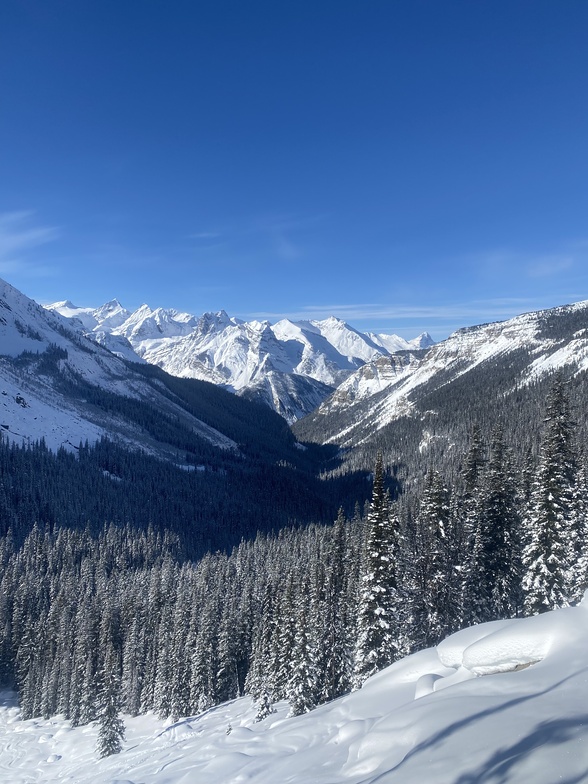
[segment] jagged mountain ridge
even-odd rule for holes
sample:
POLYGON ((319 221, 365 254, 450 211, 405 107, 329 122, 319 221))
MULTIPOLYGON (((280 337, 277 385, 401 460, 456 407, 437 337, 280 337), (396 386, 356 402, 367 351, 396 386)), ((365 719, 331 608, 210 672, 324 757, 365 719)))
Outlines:
POLYGON ((438 458, 445 463, 450 459, 450 451, 472 422, 515 421, 517 408, 521 412, 541 399, 553 371, 563 370, 570 379, 578 402, 582 397, 582 380, 588 368, 588 301, 521 315, 509 320, 460 329, 445 340, 425 350, 401 352, 393 356, 380 357, 351 374, 315 411, 295 424, 294 431, 299 439, 335 444, 373 457, 374 450, 383 449, 395 460, 408 461, 413 467, 420 461, 417 452, 424 458, 438 447, 438 458))
POLYGON ((143 360, 156 365, 173 375, 209 381, 268 405, 286 418, 290 423, 311 411, 353 371, 376 358, 389 355, 391 351, 419 348, 434 344, 427 332, 409 342, 395 335, 363 334, 338 318, 330 317, 321 321, 292 321, 284 319, 272 325, 267 321, 244 321, 230 316, 224 311, 204 314, 198 318, 191 314, 143 305, 132 313, 124 309, 116 299, 99 308, 77 308, 68 301, 55 303, 47 308, 77 321, 85 332, 95 340, 119 355, 132 360, 132 351, 143 360))

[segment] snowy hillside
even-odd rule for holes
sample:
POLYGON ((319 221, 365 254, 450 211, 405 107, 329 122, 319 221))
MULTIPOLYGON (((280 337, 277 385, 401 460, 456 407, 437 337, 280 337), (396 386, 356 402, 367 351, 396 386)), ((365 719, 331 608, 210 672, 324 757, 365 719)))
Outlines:
MULTIPOLYGON (((4 436, 18 443, 27 443, 44 439, 48 447, 55 450, 62 446, 73 449, 86 440, 92 443, 104 436, 118 440, 127 446, 136 447, 159 454, 165 451, 165 444, 156 442, 138 423, 116 411, 115 400, 123 399, 157 408, 160 417, 173 417, 182 422, 188 431, 223 449, 234 448, 234 442, 189 414, 160 391, 144 377, 134 373, 119 359, 96 343, 85 338, 74 324, 57 313, 44 309, 4 281, 0 280, 0 427, 4 436), (94 395, 110 396, 111 403, 101 408, 87 399, 90 392, 94 395)), ((101 310, 107 320, 116 317, 117 308, 110 303, 101 310)))
POLYGON ((297 718, 287 718, 287 705, 279 703, 277 712, 257 724, 250 698, 243 698, 174 723, 158 721, 153 715, 125 719, 127 736, 122 753, 99 760, 96 755, 97 724, 73 728, 61 718, 19 720, 19 710, 7 693, 0 708, 0 780, 14 784, 73 782, 80 784, 243 784, 543 784, 588 782, 588 690, 585 655, 588 644, 588 600, 578 606, 518 620, 492 622, 458 632, 435 647, 405 658, 370 679, 361 690, 297 718))
POLYGON ((303 439, 311 432, 320 440, 355 445, 401 417, 412 416, 416 418, 434 415, 426 401, 431 392, 445 387, 448 394, 458 381, 464 381, 482 394, 488 390, 479 380, 482 374, 507 374, 499 391, 505 395, 530 384, 556 369, 566 367, 574 374, 588 370, 588 301, 576 304, 522 315, 510 320, 461 329, 424 352, 410 351, 396 357, 381 357, 363 366, 346 378, 297 431, 303 439))
POLYGON ((114 299, 99 309, 77 308, 68 301, 52 304, 47 309, 78 320, 85 332, 120 356, 129 358, 129 346, 141 358, 173 375, 209 381, 267 404, 291 422, 313 410, 348 375, 366 363, 393 352, 432 345, 432 339, 425 332, 411 342, 394 335, 363 334, 339 319, 331 317, 321 321, 292 321, 285 319, 273 325, 266 321, 245 321, 230 317, 224 311, 203 314, 200 318, 173 310, 152 309, 145 304, 131 314, 114 299))

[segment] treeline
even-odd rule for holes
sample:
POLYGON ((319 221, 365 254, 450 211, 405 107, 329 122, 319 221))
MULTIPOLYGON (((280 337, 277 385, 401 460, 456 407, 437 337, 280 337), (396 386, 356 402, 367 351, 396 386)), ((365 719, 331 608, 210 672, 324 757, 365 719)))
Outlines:
POLYGON ((475 429, 462 463, 459 486, 449 488, 437 472, 430 470, 418 502, 392 501, 383 457, 377 459, 371 501, 364 515, 359 509, 351 520, 341 512, 333 525, 289 528, 242 543, 229 554, 209 554, 197 562, 186 561, 177 535, 113 524, 98 534, 85 530, 34 527, 21 545, 10 532, 0 540, 0 677, 19 690, 23 717, 63 713, 74 725, 100 719, 104 754, 116 750, 121 731, 120 710, 133 715, 154 709, 159 715, 177 717, 198 713, 218 703, 248 693, 258 702, 258 719, 267 715, 274 701, 288 699, 293 716, 344 693, 401 656, 433 644, 460 627, 497 618, 536 613, 579 600, 587 580, 586 473, 576 447, 564 381, 557 379, 549 396, 539 456, 514 454, 499 427, 487 445, 475 429))

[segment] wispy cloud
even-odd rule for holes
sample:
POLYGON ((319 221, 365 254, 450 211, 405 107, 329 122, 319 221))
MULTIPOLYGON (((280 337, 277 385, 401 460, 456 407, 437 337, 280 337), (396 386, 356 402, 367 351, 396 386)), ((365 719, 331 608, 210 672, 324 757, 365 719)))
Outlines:
POLYGON ((203 231, 192 234, 188 235, 189 239, 204 240, 218 239, 222 236, 220 232, 210 231, 203 231))
POLYGON ((549 306, 537 300, 521 298, 502 298, 438 305, 416 304, 389 304, 365 303, 351 304, 331 303, 303 306, 298 310, 286 312, 257 312, 246 315, 256 318, 263 318, 271 320, 285 318, 296 320, 313 319, 321 319, 331 315, 350 321, 402 321, 427 320, 442 323, 450 321, 464 324, 472 320, 505 319, 527 310, 539 309, 549 306))
POLYGON ((548 277, 557 275, 570 269, 574 266, 575 260, 572 256, 547 256, 538 258, 527 265, 527 272, 530 277, 548 277))
POLYGON ((31 252, 38 247, 54 241, 61 235, 57 227, 40 226, 33 223, 34 212, 28 211, 17 211, 0 213, 0 274, 23 274, 29 276, 45 276, 53 273, 53 268, 37 263, 31 259, 31 252))
POLYGON ((308 236, 329 217, 329 213, 304 214, 286 213, 275 213, 262 215, 251 216, 238 223, 197 231, 189 235, 189 239, 197 241, 196 249, 199 253, 222 247, 231 252, 233 258, 243 258, 243 253, 251 254, 258 259, 270 257, 274 260, 288 262, 304 257, 307 251, 308 236))
POLYGON ((255 221, 252 229, 269 238, 274 253, 278 259, 285 261, 292 261, 304 256, 304 243, 301 236, 312 230, 329 216, 325 213, 311 215, 296 215, 292 214, 269 216, 255 221))
POLYGON ((516 272, 528 278, 556 277, 588 262, 588 240, 579 240, 571 242, 564 243, 548 253, 538 253, 506 248, 497 248, 478 253, 465 255, 464 259, 467 263, 475 265, 484 274, 493 277, 501 277, 516 272))

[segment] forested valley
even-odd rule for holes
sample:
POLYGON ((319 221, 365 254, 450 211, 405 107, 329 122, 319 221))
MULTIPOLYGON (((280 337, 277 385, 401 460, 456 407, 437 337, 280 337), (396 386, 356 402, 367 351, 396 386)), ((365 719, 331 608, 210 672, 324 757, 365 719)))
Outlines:
MULTIPOLYGON (((358 497, 354 513, 341 510, 332 524, 300 524, 265 530, 230 547, 221 539, 216 552, 201 553, 202 544, 184 540, 181 526, 142 525, 119 518, 103 525, 62 525, 44 518, 40 507, 32 507, 29 531, 24 530, 23 508, 15 512, 16 477, 26 475, 31 485, 39 484, 38 460, 50 461, 42 445, 28 450, 2 444, 4 459, 0 503, 4 535, 0 542, 0 672, 3 683, 19 689, 23 718, 63 713, 75 725, 100 720, 100 754, 118 751, 124 730, 119 713, 136 714, 150 710, 171 718, 190 715, 246 693, 255 699, 260 720, 271 712, 273 702, 288 699, 292 716, 301 714, 356 687, 399 657, 434 644, 453 631, 476 622, 541 612, 579 600, 587 580, 586 469, 563 375, 553 377, 534 448, 521 451, 497 422, 489 432, 473 426, 457 472, 446 478, 441 466, 431 467, 417 492, 399 493, 394 467, 383 453, 376 458, 369 502, 358 497)), ((108 475, 104 480, 112 488, 118 484, 108 475)))

